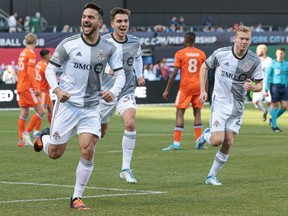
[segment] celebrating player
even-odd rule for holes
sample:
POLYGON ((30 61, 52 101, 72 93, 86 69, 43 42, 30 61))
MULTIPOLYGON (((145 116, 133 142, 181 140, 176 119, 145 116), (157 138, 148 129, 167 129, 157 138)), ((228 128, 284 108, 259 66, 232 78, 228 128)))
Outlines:
POLYGON ((216 175, 226 162, 228 158, 235 137, 239 132, 242 122, 244 107, 245 96, 247 91, 259 92, 262 91, 262 86, 263 78, 261 62, 257 55, 248 49, 251 42, 251 28, 244 26, 240 26, 236 29, 233 39, 235 45, 218 49, 202 64, 200 75, 201 92, 200 97, 201 102, 203 103, 207 100, 206 83, 208 68, 216 68, 215 75, 215 83, 212 98, 211 110, 210 127, 205 129, 202 134, 197 140, 195 145, 196 149, 201 149, 206 142, 214 146, 221 146, 220 150, 219 150, 214 158, 214 162, 206 179, 206 184, 209 184, 218 186, 223 185, 217 180, 216 175), (256 84, 251 84, 253 79, 256 84))

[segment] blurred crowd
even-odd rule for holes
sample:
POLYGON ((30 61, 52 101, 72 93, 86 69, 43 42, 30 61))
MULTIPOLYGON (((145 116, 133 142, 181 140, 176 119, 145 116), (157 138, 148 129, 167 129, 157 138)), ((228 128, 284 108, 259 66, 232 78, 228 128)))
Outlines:
MULTIPOLYGON (((210 15, 204 22, 194 26, 187 25, 184 16, 173 16, 169 22, 165 24, 159 24, 152 26, 130 26, 130 32, 185 32, 189 31, 218 32, 231 32, 240 25, 245 24, 241 21, 233 23, 229 26, 216 25, 210 15)), ((0 20, 0 31, 17 32, 45 32, 43 31, 52 32, 80 32, 81 30, 80 26, 70 26, 69 24, 65 24, 63 27, 55 26, 49 26, 47 21, 38 11, 34 15, 23 17, 19 16, 17 12, 13 12, 6 22, 5 20, 0 20)), ((258 23, 258 24, 250 26, 255 32, 272 31, 272 26, 264 25, 262 23, 258 23)), ((102 24, 100 31, 102 33, 107 33, 112 32, 111 26, 107 24, 102 24)), ((288 27, 282 30, 288 31, 288 27)))

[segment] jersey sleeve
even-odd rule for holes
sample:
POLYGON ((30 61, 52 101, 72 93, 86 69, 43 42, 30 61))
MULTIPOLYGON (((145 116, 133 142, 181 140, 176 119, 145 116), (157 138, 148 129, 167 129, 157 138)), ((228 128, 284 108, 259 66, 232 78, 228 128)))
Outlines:
POLYGON ((175 54, 174 59, 174 67, 178 67, 179 69, 181 66, 181 55, 179 51, 178 50, 175 54))
POLYGON ((109 57, 108 63, 111 69, 115 72, 119 71, 119 70, 123 69, 123 66, 120 55, 120 52, 115 48, 113 51, 113 53, 110 58, 109 57))
POLYGON ((211 69, 215 68, 218 64, 217 53, 222 50, 220 49, 222 48, 215 50, 206 60, 205 62, 207 66, 211 69))
POLYGON ((263 80, 263 71, 261 62, 259 59, 259 63, 258 65, 254 71, 252 78, 253 80, 258 81, 263 80))
POLYGON ((63 63, 69 58, 68 54, 65 48, 63 43, 60 43, 56 48, 50 60, 50 63, 60 68, 63 63))

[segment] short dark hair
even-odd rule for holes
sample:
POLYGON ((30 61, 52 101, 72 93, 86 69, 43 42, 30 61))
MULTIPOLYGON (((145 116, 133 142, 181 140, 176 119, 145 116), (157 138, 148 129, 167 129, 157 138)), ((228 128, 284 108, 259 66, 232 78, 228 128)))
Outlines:
POLYGON ((194 32, 187 32, 186 34, 185 32, 185 37, 184 38, 186 43, 194 44, 195 42, 195 40, 196 36, 194 32))
POLYGON ((277 48, 277 50, 281 51, 286 52, 284 47, 281 47, 277 48))
POLYGON ((88 8, 93 9, 97 11, 101 17, 102 18, 104 14, 102 7, 94 3, 88 3, 84 5, 83 11, 88 8))
POLYGON ((110 12, 110 17, 112 21, 116 15, 119 14, 125 14, 129 16, 130 16, 131 12, 129 9, 122 8, 118 7, 113 8, 110 12))
POLYGON ((51 52, 47 49, 41 49, 40 54, 41 58, 42 58, 50 53, 51 52))

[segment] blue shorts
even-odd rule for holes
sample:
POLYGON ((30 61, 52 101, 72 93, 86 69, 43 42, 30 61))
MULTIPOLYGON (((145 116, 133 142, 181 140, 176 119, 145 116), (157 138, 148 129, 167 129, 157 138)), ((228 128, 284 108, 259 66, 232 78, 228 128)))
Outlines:
POLYGON ((271 99, 272 103, 281 102, 279 101, 284 101, 288 100, 288 93, 286 89, 286 86, 285 85, 277 84, 270 84, 270 89, 271 99))

